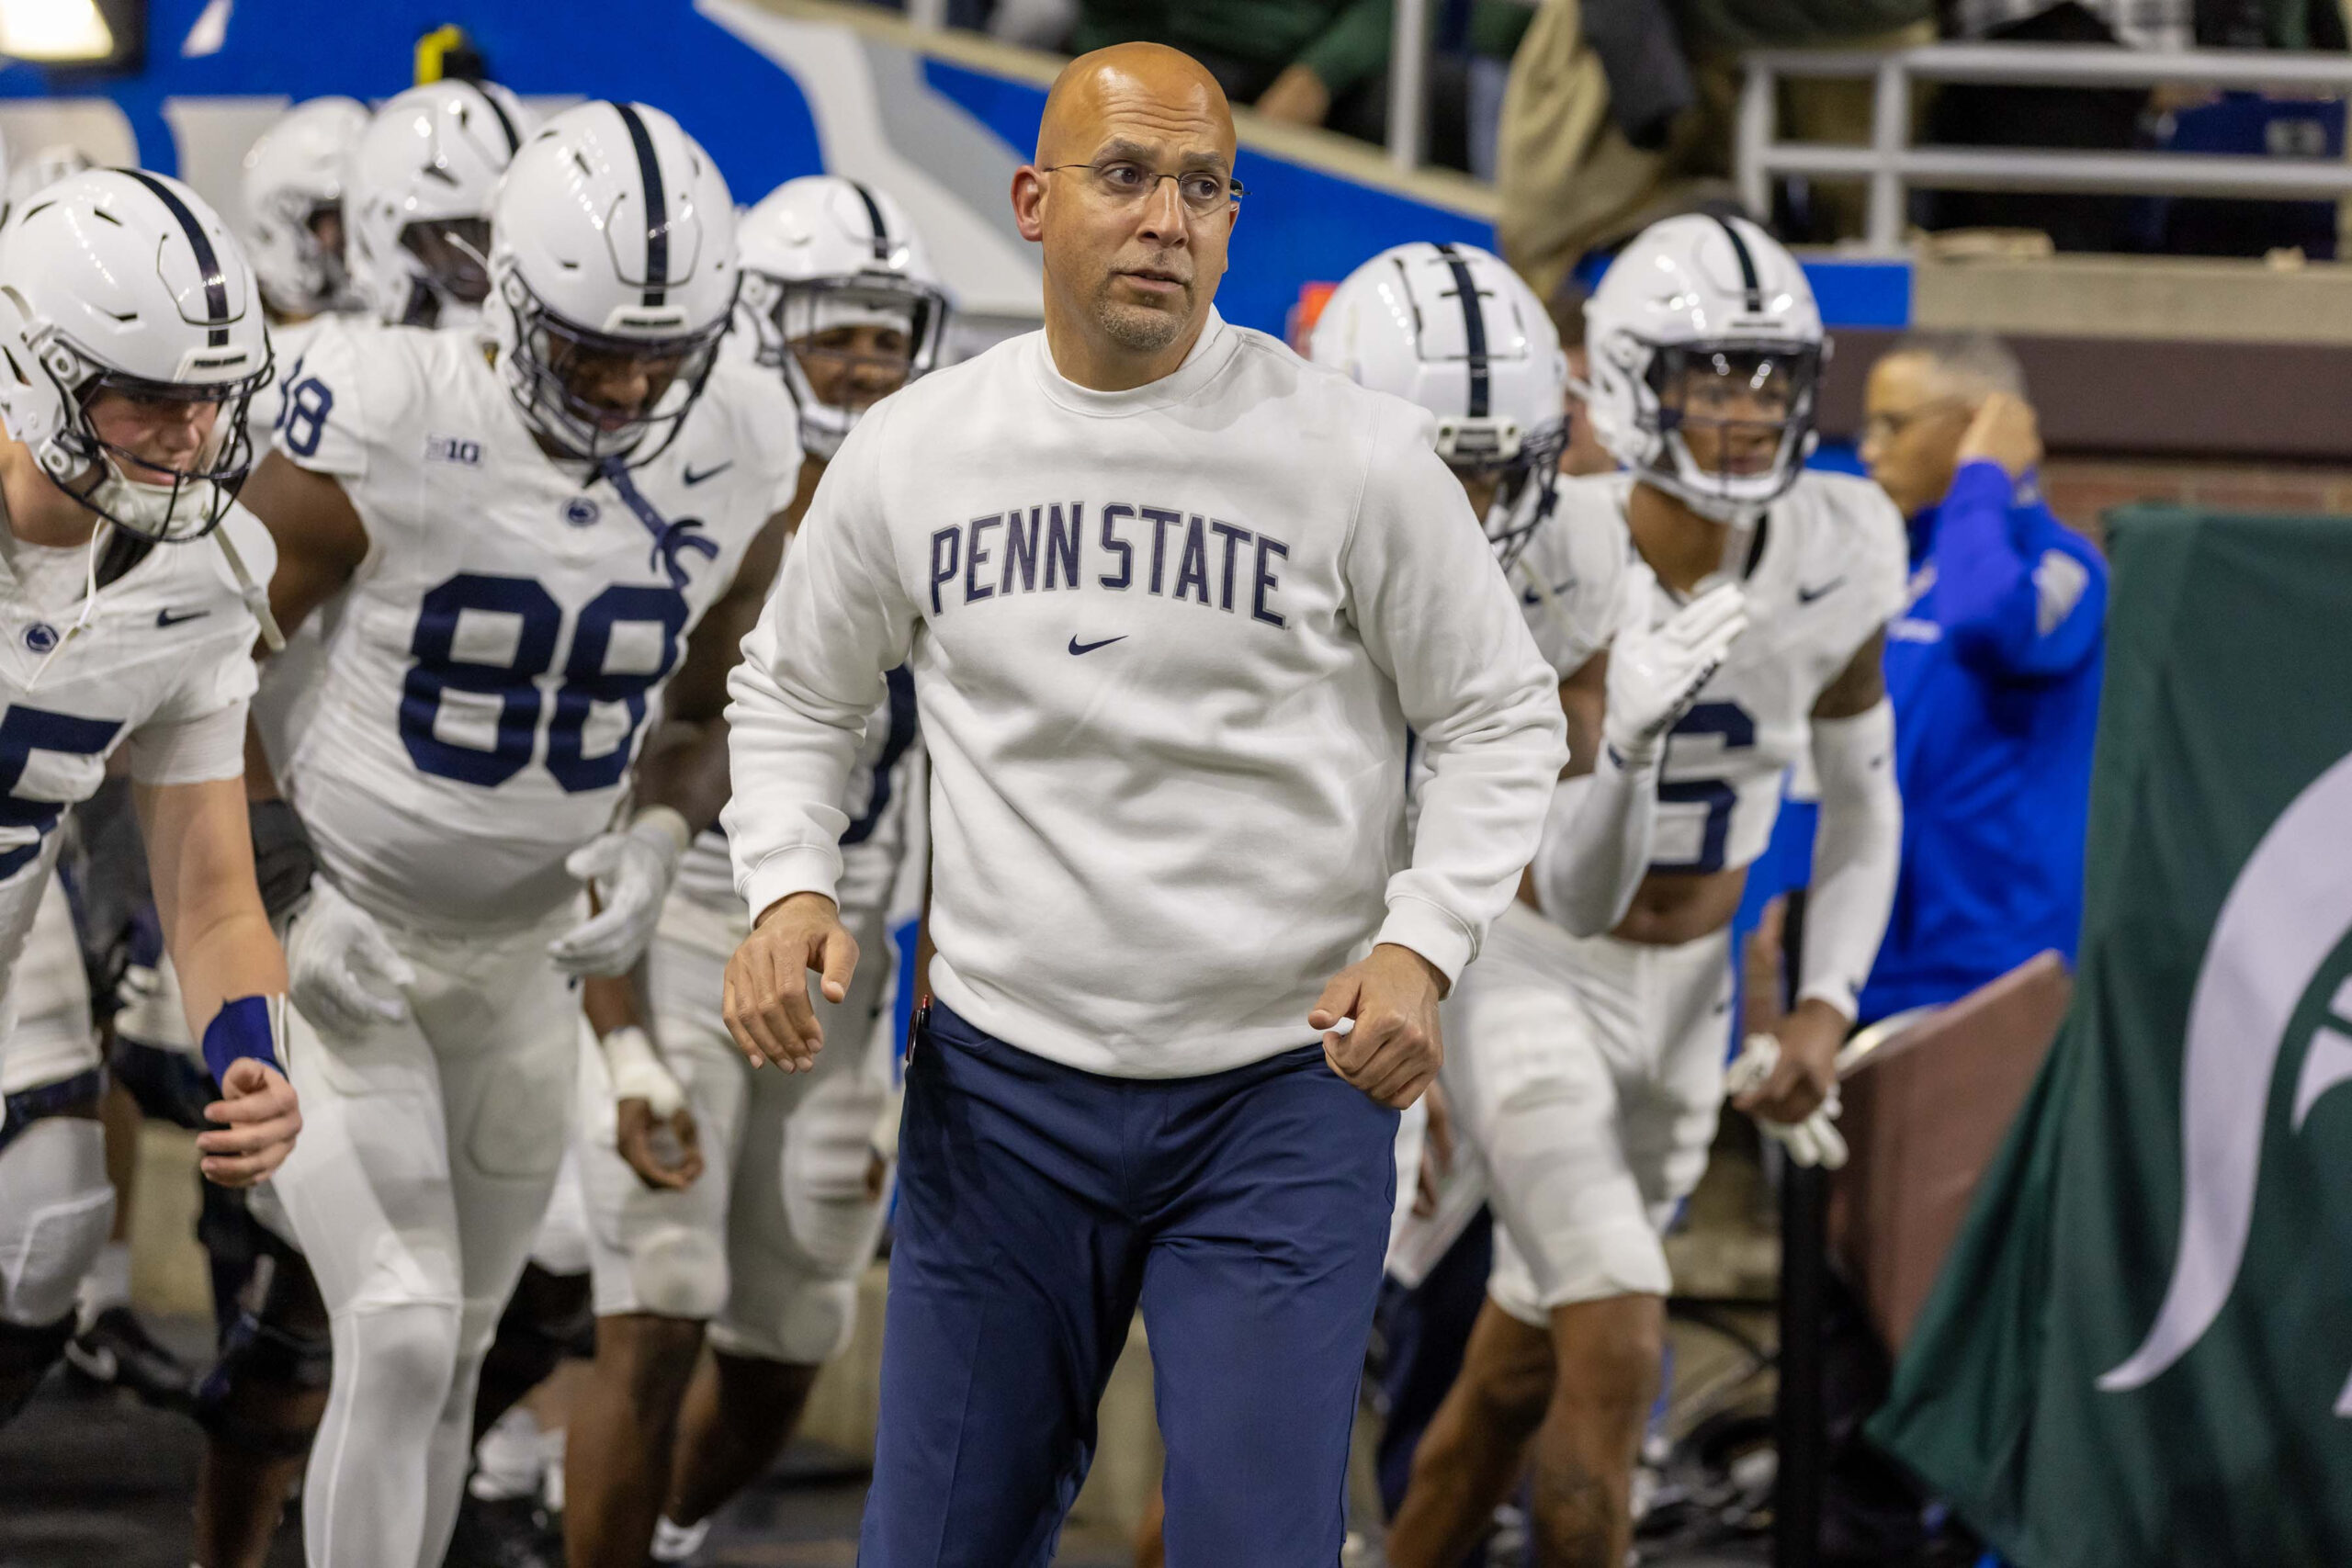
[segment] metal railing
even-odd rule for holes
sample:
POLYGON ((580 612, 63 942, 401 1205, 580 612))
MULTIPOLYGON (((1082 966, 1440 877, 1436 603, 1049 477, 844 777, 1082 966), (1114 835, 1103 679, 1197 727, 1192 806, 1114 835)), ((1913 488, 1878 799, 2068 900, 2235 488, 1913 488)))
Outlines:
POLYGON ((2352 55, 2233 51, 2145 51, 2112 47, 1986 43, 1934 45, 1891 52, 1767 51, 1747 55, 1735 143, 1735 167, 1742 200, 1755 213, 1770 211, 1771 178, 1784 175, 1865 180, 1869 187, 1865 244, 1872 252, 1894 254, 1902 246, 1907 192, 1912 188, 2061 192, 2271 199, 2336 199, 2352 194, 2352 164, 2345 160, 2155 152, 2109 152, 1915 146, 1910 141, 1914 82, 2094 87, 2181 85, 2322 94, 2352 92, 2352 55), (1873 79, 1872 132, 1868 147, 1779 141, 1778 88, 1786 78, 1873 79))

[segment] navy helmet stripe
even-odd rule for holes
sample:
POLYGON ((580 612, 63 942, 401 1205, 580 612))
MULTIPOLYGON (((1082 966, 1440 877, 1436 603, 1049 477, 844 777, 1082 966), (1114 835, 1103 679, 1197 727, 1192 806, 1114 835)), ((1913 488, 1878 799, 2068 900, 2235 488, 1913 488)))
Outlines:
POLYGON ((1734 223, 1726 218, 1717 217, 1716 220, 1723 229, 1733 247, 1742 276, 1746 298, 1746 308, 1752 312, 1760 312, 1765 309, 1760 280, 1752 254, 1734 223))
POLYGON ((1463 310, 1469 378, 1468 417, 1484 418, 1490 412, 1490 385, 1489 355, 1479 294, 1466 261, 1452 244, 1442 244, 1437 248, 1453 274, 1463 310))
POLYGON ((183 200, 168 186, 144 171, 126 168, 118 171, 139 182, 155 196, 181 225, 187 238, 204 286, 209 322, 208 347, 224 347, 229 344, 228 321, 232 319, 227 284, 220 260, 203 227, 183 200))
POLYGON ((633 105, 616 101, 613 104, 629 135, 640 170, 646 206, 646 278, 642 302, 647 308, 664 305, 669 279, 668 219, 666 197, 658 159, 649 130, 633 105))
POLYGON ((507 141, 510 157, 520 149, 520 138, 516 128, 497 97, 480 83, 468 84, 472 85, 494 115, 507 141))
POLYGON ((872 227, 872 248, 874 260, 887 262, 890 253, 891 243, 883 212, 875 196, 861 183, 852 180, 848 182, 865 204, 872 227))

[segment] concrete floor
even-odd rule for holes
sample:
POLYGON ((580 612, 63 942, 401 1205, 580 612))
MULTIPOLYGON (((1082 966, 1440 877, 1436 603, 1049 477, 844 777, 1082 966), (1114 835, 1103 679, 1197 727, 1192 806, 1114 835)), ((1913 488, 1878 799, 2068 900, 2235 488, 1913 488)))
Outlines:
MULTIPOLYGON (((122 1396, 77 1393, 56 1375, 21 1418, 0 1432, 0 1568, 187 1568, 189 1513, 201 1442, 198 1429, 182 1416, 150 1410, 122 1396)), ((739 1500, 719 1518, 703 1562, 708 1568, 773 1568, 853 1564, 865 1488, 831 1452, 797 1449, 770 1483, 739 1500)), ((1072 1531, 1057 1561, 1057 1568, 1124 1568, 1129 1559, 1122 1542, 1099 1532, 1072 1531)), ((268 1568, 302 1568, 299 1509, 281 1531, 268 1568)), ((194 1320, 172 1320, 164 1325, 175 1348, 203 1343, 203 1325, 194 1320)))
MULTIPOLYGON (((125 1396, 81 1393, 55 1375, 21 1418, 0 1432, 0 1568, 187 1568, 188 1520, 202 1436, 187 1417, 144 1408, 125 1396)), ((720 1517, 703 1562, 705 1568, 775 1568, 853 1564, 865 1487, 838 1453, 809 1445, 796 1449, 768 1483, 741 1498, 720 1517)), ((1131 1558, 1121 1532, 1074 1526, 1065 1535, 1056 1568, 1125 1568, 1131 1558)), ((1645 1552, 1645 1562, 1665 1568, 1754 1568, 1762 1556, 1645 1552)), ((175 1348, 198 1357, 206 1339, 200 1319, 159 1319, 155 1325, 175 1348)), ((281 1531, 268 1568, 302 1568, 298 1509, 281 1531)))

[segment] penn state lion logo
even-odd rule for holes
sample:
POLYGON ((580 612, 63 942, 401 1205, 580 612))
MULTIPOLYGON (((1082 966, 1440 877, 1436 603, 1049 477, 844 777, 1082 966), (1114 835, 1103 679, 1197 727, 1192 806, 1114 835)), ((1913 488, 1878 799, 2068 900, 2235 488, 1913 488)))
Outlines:
MULTIPOLYGON (((2130 1392, 2150 1382, 2194 1347, 2221 1312, 2235 1283, 2248 1242, 2265 1142, 2267 1112, 2289 1025, 2330 956, 2352 930, 2352 756, 2346 756, 2306 787, 2270 827, 2243 867, 2222 905, 2194 988, 2187 1033, 2182 1100, 2183 1213, 2177 1265, 2155 1321, 2137 1351, 2097 1382, 2104 1393, 2130 1392)), ((2312 1034, 2293 1095, 2290 1134, 2300 1133, 2315 1103, 2331 1089, 2352 1079, 2352 976, 2346 976, 2331 998, 2330 1018, 2312 1034)), ((2334 1405, 2337 1416, 2352 1416, 2352 1381, 2334 1405)))

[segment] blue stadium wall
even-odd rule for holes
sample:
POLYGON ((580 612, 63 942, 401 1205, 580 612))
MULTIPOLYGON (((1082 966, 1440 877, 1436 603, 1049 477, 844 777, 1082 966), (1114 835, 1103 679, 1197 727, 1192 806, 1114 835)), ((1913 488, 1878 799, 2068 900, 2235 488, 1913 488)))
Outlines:
MULTIPOLYGON (((255 132, 286 103, 331 92, 379 100, 410 83, 416 39, 445 21, 464 26, 500 79, 545 108, 580 96, 636 98, 668 109, 711 152, 741 202, 796 175, 831 170, 870 180, 910 200, 942 271, 969 310, 1010 318, 1036 313, 1035 254, 1012 231, 1005 190, 1031 145, 1045 96, 1037 73, 979 68, 907 45, 904 29, 770 12, 746 0, 566 0, 560 4, 408 5, 397 0, 150 0, 146 70, 135 76, 81 81, 18 62, 0 70, 0 123, 17 157, 64 133, 96 153, 180 175, 223 208, 234 208, 236 161, 255 132)), ((1336 280, 1378 249, 1417 238, 1492 244, 1492 226, 1467 205, 1446 206, 1247 143, 1237 172, 1250 188, 1219 304, 1231 321, 1279 333, 1304 284, 1336 280)), ((1900 326, 1908 317, 1909 273, 1902 265, 1822 263, 1812 267, 1827 318, 1836 325, 1900 326)))

